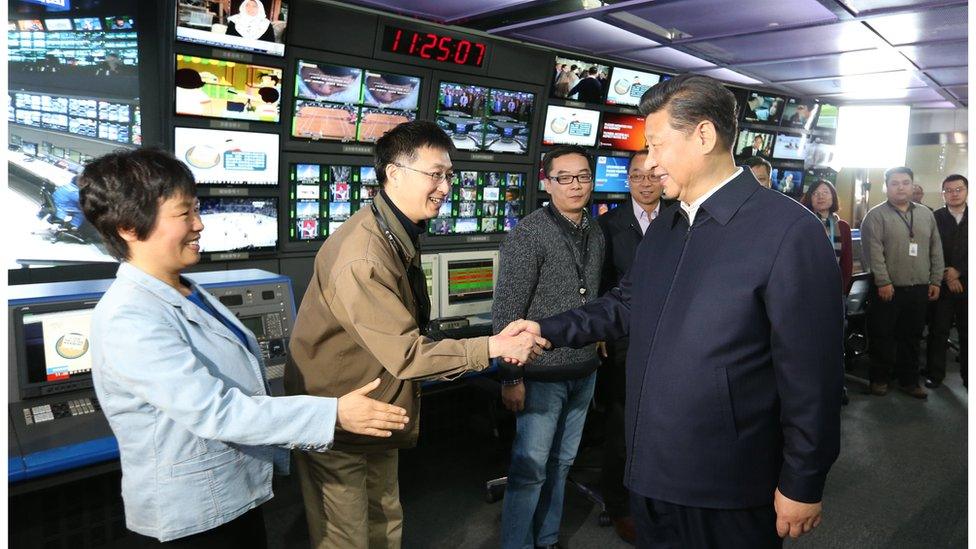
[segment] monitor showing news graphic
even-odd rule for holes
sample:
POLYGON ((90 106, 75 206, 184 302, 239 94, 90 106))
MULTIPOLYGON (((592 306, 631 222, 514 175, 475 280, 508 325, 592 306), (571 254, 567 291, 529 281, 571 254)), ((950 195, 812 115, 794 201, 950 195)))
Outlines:
POLYGON ((275 134, 175 127, 174 149, 176 157, 187 164, 194 176, 197 183, 201 185, 278 185, 278 174, 279 136, 275 134))
POLYGON ((619 67, 613 67, 608 88, 606 103, 611 105, 638 106, 641 98, 645 92, 660 81, 660 76, 656 74, 619 67))
POLYGON ((596 144, 598 126, 600 115, 599 111, 584 109, 580 109, 550 105, 547 112, 544 129, 543 145, 567 144, 591 147, 596 144))

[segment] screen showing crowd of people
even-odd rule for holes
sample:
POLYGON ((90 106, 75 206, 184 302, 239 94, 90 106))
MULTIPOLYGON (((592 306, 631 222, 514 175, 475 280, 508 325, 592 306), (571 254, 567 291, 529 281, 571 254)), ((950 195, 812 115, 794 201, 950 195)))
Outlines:
MULTIPOLYGON (((283 397, 270 396, 257 341, 236 316, 182 273, 200 261, 203 224, 193 173, 170 153, 153 149, 115 152, 92 161, 78 179, 81 209, 122 265, 91 320, 95 393, 120 444, 126 524, 148 544, 174 542, 183 546, 267 546, 262 505, 272 498, 272 473, 296 466, 313 548, 400 547, 404 516, 399 499, 398 452, 417 444, 421 382, 497 368, 502 402, 515 416, 516 427, 502 508, 500 536, 503 548, 558 547, 566 478, 576 456, 599 375, 607 422, 601 493, 618 535, 641 547, 777 547, 820 526, 825 482, 839 452, 844 381, 845 299, 854 279, 851 226, 838 215, 837 189, 827 180, 812 181, 800 201, 769 188, 772 167, 758 155, 737 166, 732 151, 737 136, 736 98, 715 79, 688 73, 654 85, 639 98, 648 148, 632 152, 627 175, 630 199, 597 218, 588 213, 595 177, 591 153, 575 144, 551 148, 541 162, 549 203, 525 216, 503 240, 492 312, 493 335, 460 340, 427 338, 432 306, 421 264, 421 235, 449 197, 453 178, 453 139, 432 121, 405 121, 377 140, 374 155, 378 193, 322 244, 291 337, 283 397)), ((952 174, 941 184, 946 206, 933 212, 913 198, 914 173, 904 166, 885 172, 885 201, 868 212, 861 226, 862 264, 869 273, 870 393, 883 397, 892 383, 911 398, 923 399, 945 381, 947 340, 953 324, 958 328, 962 378, 966 382, 967 178, 952 174), (926 370, 920 373, 919 344, 928 321, 926 370)), ((556 86, 568 98, 607 81, 599 66, 581 70, 570 61, 558 64, 556 86)))

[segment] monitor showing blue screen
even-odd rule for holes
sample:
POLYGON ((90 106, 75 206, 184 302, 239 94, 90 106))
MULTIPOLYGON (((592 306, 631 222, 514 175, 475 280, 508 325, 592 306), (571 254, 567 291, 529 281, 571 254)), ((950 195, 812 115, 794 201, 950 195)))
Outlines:
POLYGON ((598 156, 596 162, 595 183, 594 192, 620 193, 625 193, 629 192, 629 187, 627 178, 627 174, 629 166, 629 158, 625 157, 598 156))

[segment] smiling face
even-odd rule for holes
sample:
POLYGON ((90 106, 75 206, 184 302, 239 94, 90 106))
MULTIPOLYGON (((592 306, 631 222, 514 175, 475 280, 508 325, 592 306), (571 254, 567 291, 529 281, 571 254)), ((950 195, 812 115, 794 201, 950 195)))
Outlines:
POLYGON ((452 167, 450 156, 446 150, 429 147, 423 147, 416 150, 417 158, 411 162, 399 161, 404 167, 391 164, 387 165, 387 175, 386 192, 400 211, 415 223, 436 217, 442 204, 450 192, 451 181, 446 178, 435 181, 428 173, 448 173, 452 167))
POLYGON ((132 231, 120 230, 119 234, 128 244, 131 262, 138 264, 147 272, 173 274, 197 263, 200 259, 199 239, 204 227, 200 217, 198 200, 193 196, 186 196, 182 194, 160 201, 154 226, 147 236, 140 240, 132 231))
POLYGON ((833 205, 833 195, 830 189, 827 185, 821 184, 810 194, 811 204, 814 211, 821 214, 828 211, 833 205))
POLYGON ((544 182, 546 192, 550 194, 553 204, 560 212, 568 215, 577 213, 583 209, 589 201, 593 186, 593 182, 581 183, 576 177, 569 183, 564 185, 557 182, 556 177, 561 176, 592 175, 588 160, 580 154, 565 154, 552 160, 551 170, 544 182))
POLYGON ((643 168, 657 177, 663 186, 665 196, 685 201, 686 192, 692 183, 694 174, 698 172, 704 161, 703 151, 694 144, 693 132, 685 133, 672 127, 670 123, 670 116, 667 107, 647 116, 645 124, 645 135, 649 150, 643 168))
POLYGON ((659 178, 652 173, 645 170, 644 166, 646 158, 646 154, 638 154, 633 158, 628 171, 628 179, 631 197, 642 207, 647 208, 655 207, 662 197, 663 187, 659 178))

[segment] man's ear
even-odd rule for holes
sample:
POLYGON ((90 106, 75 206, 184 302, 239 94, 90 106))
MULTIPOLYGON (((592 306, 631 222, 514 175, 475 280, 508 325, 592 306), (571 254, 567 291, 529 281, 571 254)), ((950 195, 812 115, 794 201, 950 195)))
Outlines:
POLYGON ((708 120, 702 120, 696 127, 694 131, 694 137, 696 144, 700 147, 700 151, 705 155, 712 153, 718 144, 718 138, 716 129, 713 123, 708 120))

